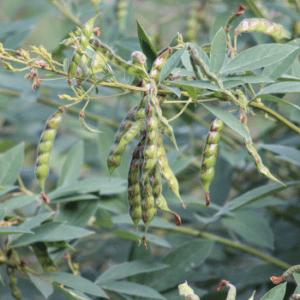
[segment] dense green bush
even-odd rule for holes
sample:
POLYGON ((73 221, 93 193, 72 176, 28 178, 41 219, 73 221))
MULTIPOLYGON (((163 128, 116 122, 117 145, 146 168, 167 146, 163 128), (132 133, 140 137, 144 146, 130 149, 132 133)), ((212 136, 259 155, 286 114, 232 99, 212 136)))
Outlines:
POLYGON ((229 299, 242 299, 260 299, 269 300, 300 299, 300 206, 299 202, 300 164, 300 66, 298 58, 300 51, 300 1, 211 1, 171 0, 160 1, 42 0, 13 1, 5 0, 0 3, 0 57, 2 64, 0 71, 0 202, 0 299, 169 299, 229 299))

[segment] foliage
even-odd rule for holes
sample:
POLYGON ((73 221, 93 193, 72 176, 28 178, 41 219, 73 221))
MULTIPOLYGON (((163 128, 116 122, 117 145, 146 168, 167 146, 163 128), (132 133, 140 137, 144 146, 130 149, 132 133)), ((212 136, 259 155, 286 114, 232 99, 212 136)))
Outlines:
POLYGON ((0 71, 0 153, 0 278, 3 284, 0 297, 20 299, 182 299, 225 299, 226 291, 214 292, 228 286, 227 299, 248 299, 300 299, 299 259, 300 108, 298 95, 300 91, 299 40, 300 4, 298 0, 282 2, 244 0, 239 8, 236 1, 160 1, 100 1, 33 0, 22 2, 4 0, 1 5, 0 56, 3 67, 0 71), (139 224, 141 219, 145 223, 145 232, 139 224))

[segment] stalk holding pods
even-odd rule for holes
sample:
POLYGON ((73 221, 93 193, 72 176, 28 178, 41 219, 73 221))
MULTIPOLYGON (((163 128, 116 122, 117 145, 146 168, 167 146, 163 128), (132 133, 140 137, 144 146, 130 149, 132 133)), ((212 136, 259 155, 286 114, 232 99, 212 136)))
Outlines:
POLYGON ((200 177, 203 187, 206 192, 206 205, 207 207, 210 203, 209 187, 214 177, 214 166, 215 166, 218 147, 218 144, 224 124, 220 119, 216 118, 212 123, 209 130, 207 137, 205 146, 203 150, 202 164, 200 173, 200 177))
POLYGON ((273 37, 280 39, 286 38, 290 38, 291 34, 285 29, 284 29, 282 25, 277 23, 271 22, 265 19, 256 18, 253 18, 249 19, 245 19, 239 24, 235 30, 235 34, 236 36, 242 33, 243 32, 259 32, 264 33, 273 37))
MULTIPOLYGON (((245 139, 245 145, 249 154, 253 157, 254 161, 259 173, 263 176, 265 176, 275 181, 284 185, 281 181, 279 181, 276 177, 272 175, 268 168, 262 163, 262 159, 253 145, 252 139, 250 138, 249 140, 245 139)), ((247 99, 243 92, 240 90, 235 90, 238 95, 240 103, 242 104, 240 114, 240 120, 243 125, 244 125, 245 129, 249 132, 249 129, 247 125, 247 110, 248 104, 247 99)))
POLYGON ((77 48, 74 53, 71 61, 70 64, 68 72, 68 78, 69 80, 73 79, 76 73, 77 68, 86 49, 93 34, 93 25, 95 20, 97 16, 87 22, 84 26, 82 31, 80 41, 78 46, 77 44, 77 48))
POLYGON ((46 179, 49 173, 50 156, 54 140, 58 129, 62 119, 64 113, 66 109, 65 107, 61 107, 58 111, 53 114, 47 121, 43 132, 41 136, 40 141, 38 148, 38 155, 36 163, 36 176, 40 184, 42 189, 42 193, 44 193, 44 187, 46 179))
POLYGON ((137 77, 144 77, 148 78, 148 75, 143 68, 140 67, 127 62, 120 57, 115 54, 108 46, 103 43, 98 39, 94 38, 95 39, 90 39, 89 42, 90 45, 95 51, 100 53, 104 55, 110 62, 119 67, 120 67, 130 74, 137 77))

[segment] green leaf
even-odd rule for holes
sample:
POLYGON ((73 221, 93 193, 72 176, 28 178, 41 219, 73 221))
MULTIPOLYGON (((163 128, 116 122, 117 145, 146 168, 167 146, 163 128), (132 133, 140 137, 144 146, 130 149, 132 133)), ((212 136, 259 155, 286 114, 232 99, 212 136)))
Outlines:
POLYGON ((9 185, 13 184, 16 180, 21 168, 24 156, 24 143, 21 143, 16 146, 10 149, 3 154, 0 159, 0 184, 3 185, 9 185))
POLYGON ((107 272, 102 273, 100 277, 99 276, 95 282, 95 283, 103 285, 102 284, 104 283, 121 279, 134 275, 139 274, 146 273, 166 268, 169 266, 160 263, 147 261, 133 261, 131 262, 127 262, 123 263, 113 266, 106 271, 107 272))
POLYGON ((216 34, 213 40, 210 55, 210 71, 215 74, 218 74, 222 68, 223 65, 225 60, 227 48, 227 40, 225 32, 223 28, 220 28, 216 34))
POLYGON ((61 172, 60 178, 58 186, 65 186, 72 183, 78 179, 83 162, 83 157, 84 153, 83 142, 81 141, 78 143, 70 149, 62 167, 61 172))
POLYGON ((159 83, 160 83, 171 73, 174 68, 176 68, 181 59, 182 56, 187 47, 187 45, 179 50, 176 51, 167 61, 164 65, 161 71, 159 79, 159 83))
POLYGON ((279 183, 272 184, 268 184, 251 190, 245 193, 228 203, 218 212, 217 212, 215 216, 224 214, 243 206, 244 205, 266 197, 282 190, 290 186, 292 186, 296 185, 300 183, 300 181, 296 181, 292 182, 284 182, 285 186, 279 183))
POLYGON ((214 245, 214 241, 210 240, 195 239, 191 242, 186 243, 170 252, 163 258, 161 262, 165 264, 169 265, 169 268, 158 271, 153 272, 146 276, 147 283, 157 290, 162 291, 171 288, 185 280, 193 271, 203 263, 210 254, 212 250, 214 245))
POLYGON ((80 195, 70 196, 62 198, 51 199, 51 204, 58 203, 64 203, 77 201, 92 200, 98 200, 99 198, 99 196, 96 196, 91 194, 87 194, 83 195, 79 194, 80 195))
POLYGON ((265 76, 261 75, 251 74, 253 75, 249 75, 245 74, 247 75, 239 75, 223 77, 219 78, 222 80, 224 87, 224 89, 232 88, 233 87, 247 83, 270 83, 274 81, 265 76))
POLYGON ((40 276, 37 276, 30 272, 28 272, 28 275, 31 281, 42 294, 46 299, 52 294, 54 290, 51 282, 50 282, 46 279, 40 276))
POLYGON ((22 228, 21 226, 12 226, 10 227, 0 227, 0 235, 17 234, 25 233, 28 234, 34 234, 34 232, 26 228, 22 228))
POLYGON ((62 223, 56 222, 48 222, 32 230, 35 235, 25 234, 18 239, 12 242, 12 246, 14 247, 27 245, 38 242, 45 242, 50 241, 48 242, 56 241, 69 240, 83 237, 89 235, 94 234, 94 232, 80 227, 71 226, 67 225, 63 225, 62 223))
POLYGON ((272 152, 281 155, 276 157, 278 158, 287 161, 300 166, 300 151, 294 148, 286 146, 275 144, 260 144, 259 146, 264 149, 268 150, 272 152))
POLYGON ((153 63, 158 56, 157 52, 155 48, 150 40, 142 26, 140 25, 138 21, 137 22, 138 32, 138 36, 141 48, 144 54, 146 55, 147 59, 147 65, 150 70, 153 64, 153 63))
POLYGON ((147 286, 135 283, 133 282, 119 281, 117 282, 106 283, 104 288, 108 290, 127 294, 141 297, 145 298, 158 299, 167 299, 164 297, 159 293, 155 290, 147 286))
POLYGON ((282 283, 284 284, 280 284, 272 289, 261 298, 261 300, 283 300, 285 295, 286 287, 287 283, 282 283))
POLYGON ((296 273, 293 273, 293 276, 297 284, 300 285, 300 274, 296 273))
POLYGON ((239 235, 248 241, 254 244, 271 249, 274 249, 274 238, 273 233, 268 223, 259 215, 252 212, 246 211, 240 211, 235 213, 235 217, 223 217, 222 221, 226 226, 230 228, 239 235))
POLYGON ((266 87, 257 93, 257 95, 259 95, 275 93, 281 94, 286 93, 299 93, 300 91, 300 82, 279 82, 281 83, 276 83, 266 87))
POLYGON ((228 12, 222 12, 224 13, 220 13, 217 18, 216 17, 213 25, 211 29, 210 38, 210 40, 214 40, 213 39, 219 30, 220 28, 224 28, 226 25, 228 20, 232 15, 232 13, 228 12))
POLYGON ((244 138, 248 140, 251 139, 248 132, 238 119, 229 113, 217 107, 211 105, 205 104, 201 104, 219 119, 220 119, 233 130, 239 134, 244 138))
POLYGON ((71 300, 80 300, 78 299, 83 300, 79 298, 78 298, 76 294, 71 290, 64 288, 66 287, 61 287, 61 285, 60 285, 55 282, 53 282, 53 287, 59 292, 64 295, 71 300))
POLYGON ((2 221, 6 213, 6 209, 0 209, 0 221, 2 221))
POLYGON ((196 92, 200 94, 201 93, 202 93, 204 88, 205 89, 216 91, 221 91, 221 89, 211 82, 198 80, 193 80, 195 81, 171 81, 170 83, 183 88, 186 87, 191 87, 196 88, 196 92))
POLYGON ((181 93, 180 89, 174 86, 168 85, 160 85, 163 87, 167 89, 172 92, 179 98, 181 97, 181 93))
POLYGON ((289 106, 290 106, 297 109, 298 110, 300 110, 300 106, 290 103, 282 99, 272 95, 268 95, 269 94, 265 95, 261 95, 260 98, 264 100, 270 101, 282 104, 289 106))
POLYGON ((1 204, 0 205, 0 209, 5 209, 8 211, 15 210, 13 209, 20 208, 37 200, 35 199, 40 195, 34 194, 32 195, 25 195, 17 197, 12 198, 1 204))
POLYGON ((0 190, 6 190, 6 189, 0 186, 0 190))
POLYGON ((68 273, 64 272, 57 272, 55 273, 47 273, 43 274, 48 278, 51 279, 60 284, 62 284, 71 288, 93 295, 105 298, 109 298, 108 297, 104 291, 98 286, 89 280, 85 279, 85 278, 68 273))
MULTIPOLYGON (((142 233, 137 233, 135 230, 134 232, 122 230, 114 230, 113 233, 122 238, 129 239, 129 240, 138 241, 138 242, 142 240, 144 234, 142 233)), ((171 248, 171 246, 167 241, 166 239, 162 238, 150 233, 147 233, 147 237, 146 241, 148 244, 148 242, 156 245, 159 246, 167 248, 171 248)))
POLYGON ((255 202, 250 202, 244 205, 237 209, 237 210, 241 209, 245 209, 254 208, 254 209, 267 207, 269 206, 286 205, 286 202, 283 200, 276 197, 268 197, 253 201, 255 202))
POLYGON ((39 214, 36 216, 32 218, 27 219, 26 221, 21 224, 21 227, 28 228, 26 229, 31 229, 39 225, 46 220, 52 216, 56 212, 52 211, 54 212, 48 212, 39 214))
POLYGON ((178 45, 177 39, 178 41, 179 37, 179 34, 176 34, 172 40, 170 44, 170 47, 174 47, 178 45))
POLYGON ((227 73, 240 72, 258 69, 267 66, 284 59, 286 57, 298 48, 297 47, 284 44, 264 44, 255 46, 242 52, 237 56, 230 61, 222 68, 221 73, 227 73))
POLYGON ((286 57, 284 59, 277 62, 266 67, 265 68, 262 74, 268 77, 273 80, 275 80, 287 71, 293 63, 299 54, 300 52, 300 48, 299 48, 297 49, 296 49, 292 52, 286 57))

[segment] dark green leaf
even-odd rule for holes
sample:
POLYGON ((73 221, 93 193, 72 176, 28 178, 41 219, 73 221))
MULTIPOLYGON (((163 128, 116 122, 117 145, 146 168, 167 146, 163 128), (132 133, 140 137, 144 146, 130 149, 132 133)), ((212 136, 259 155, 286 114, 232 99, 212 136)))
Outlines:
POLYGON ((221 73, 227 73, 240 72, 258 69, 267 66, 284 59, 286 57, 290 54, 297 49, 297 47, 284 44, 261 44, 263 45, 258 45, 244 51, 230 61, 222 68, 221 73))
POLYGON ((183 54, 187 47, 187 45, 179 50, 176 51, 167 61, 164 65, 161 71, 159 79, 159 83, 160 83, 171 73, 174 68, 176 68, 183 54))
POLYGON ((197 88, 196 90, 198 94, 202 93, 203 89, 206 89, 216 91, 221 91, 221 89, 211 82, 198 80, 193 80, 195 81, 171 81, 170 83, 183 88, 187 86, 190 87, 197 88))
POLYGON ((267 94, 265 95, 261 95, 260 98, 264 100, 270 101, 278 103, 285 105, 290 106, 297 109, 298 110, 300 110, 300 106, 296 105, 292 103, 290 103, 284 100, 272 95, 267 94))
POLYGON ((272 289, 260 299, 263 300, 283 300, 284 298, 287 283, 282 283, 284 284, 280 284, 272 289))
POLYGON ((3 185, 9 185, 13 184, 16 180, 22 165, 24 154, 24 143, 20 143, 20 144, 10 149, 3 154, 0 159, 0 184, 3 185))
POLYGON ((48 278, 51 279, 60 284, 62 284, 71 288, 93 295, 105 298, 109 298, 108 297, 102 289, 98 286, 92 282, 82 277, 74 275, 69 273, 61 272, 57 272, 55 273, 47 273, 43 274, 48 278))
POLYGON ((12 226, 8 227, 0 227, 0 235, 17 234, 25 233, 30 235, 33 234, 34 234, 34 232, 26 228, 22 228, 21 226, 12 226))
POLYGON ((0 209, 5 209, 8 211, 14 210, 14 209, 23 207, 24 206, 37 200, 35 199, 40 195, 34 194, 32 195, 25 195, 13 198, 8 200, 0 205, 0 209))
POLYGON ((232 88, 233 87, 247 83, 269 83, 274 81, 265 76, 261 75, 249 75, 245 74, 247 75, 240 75, 223 77, 219 78, 222 80, 224 87, 224 89, 232 88))
POLYGON ((280 94, 287 93, 299 93, 300 91, 300 82, 279 82, 281 83, 276 83, 265 88, 260 91, 257 95, 261 95, 265 94, 276 93, 280 94))
POLYGON ((222 222, 228 227, 245 239, 250 242, 257 245, 271 249, 274 249, 274 238, 273 233, 268 223, 259 215, 252 212, 246 211, 238 211, 235 213, 235 217, 223 217, 222 222))
POLYGON ((104 283, 121 279, 134 275, 138 274, 147 273, 151 271, 154 271, 166 268, 169 266, 160 263, 144 261, 133 261, 131 262, 127 262, 123 263, 113 266, 110 268, 99 277, 96 279, 95 283, 103 285, 102 284, 104 283))
POLYGON ((31 281, 42 294, 46 299, 52 294, 54 290, 51 282, 50 282, 46 279, 42 277, 34 275, 33 273, 29 272, 28 275, 31 281))
POLYGON ((227 40, 225 32, 223 28, 220 28, 216 34, 213 40, 211 49, 210 54, 210 71, 215 74, 218 74, 222 68, 223 65, 225 60, 227 48, 227 40))
POLYGON ((60 180, 58 186, 66 186, 72 183, 78 179, 83 162, 84 149, 83 148, 83 142, 81 141, 78 143, 70 149, 61 170, 60 180))
POLYGON ((239 134, 246 139, 249 140, 250 138, 248 131, 245 128, 236 117, 235 117, 229 113, 217 107, 211 105, 205 104, 201 104, 219 119, 220 119, 233 130, 239 134))
POLYGON ((158 56, 157 52, 155 48, 151 42, 145 31, 138 21, 137 22, 138 32, 138 36, 140 43, 141 48, 144 54, 146 55, 147 59, 147 65, 150 70, 154 61, 158 56))
POLYGON ((112 282, 105 284, 104 288, 108 290, 127 294, 141 297, 145 298, 158 299, 167 299, 164 297, 159 293, 155 290, 147 286, 131 282, 121 281, 118 282, 112 282))
POLYGON ((181 97, 181 93, 180 89, 174 86, 168 85, 160 85, 163 87, 171 91, 172 92, 179 98, 181 97))

